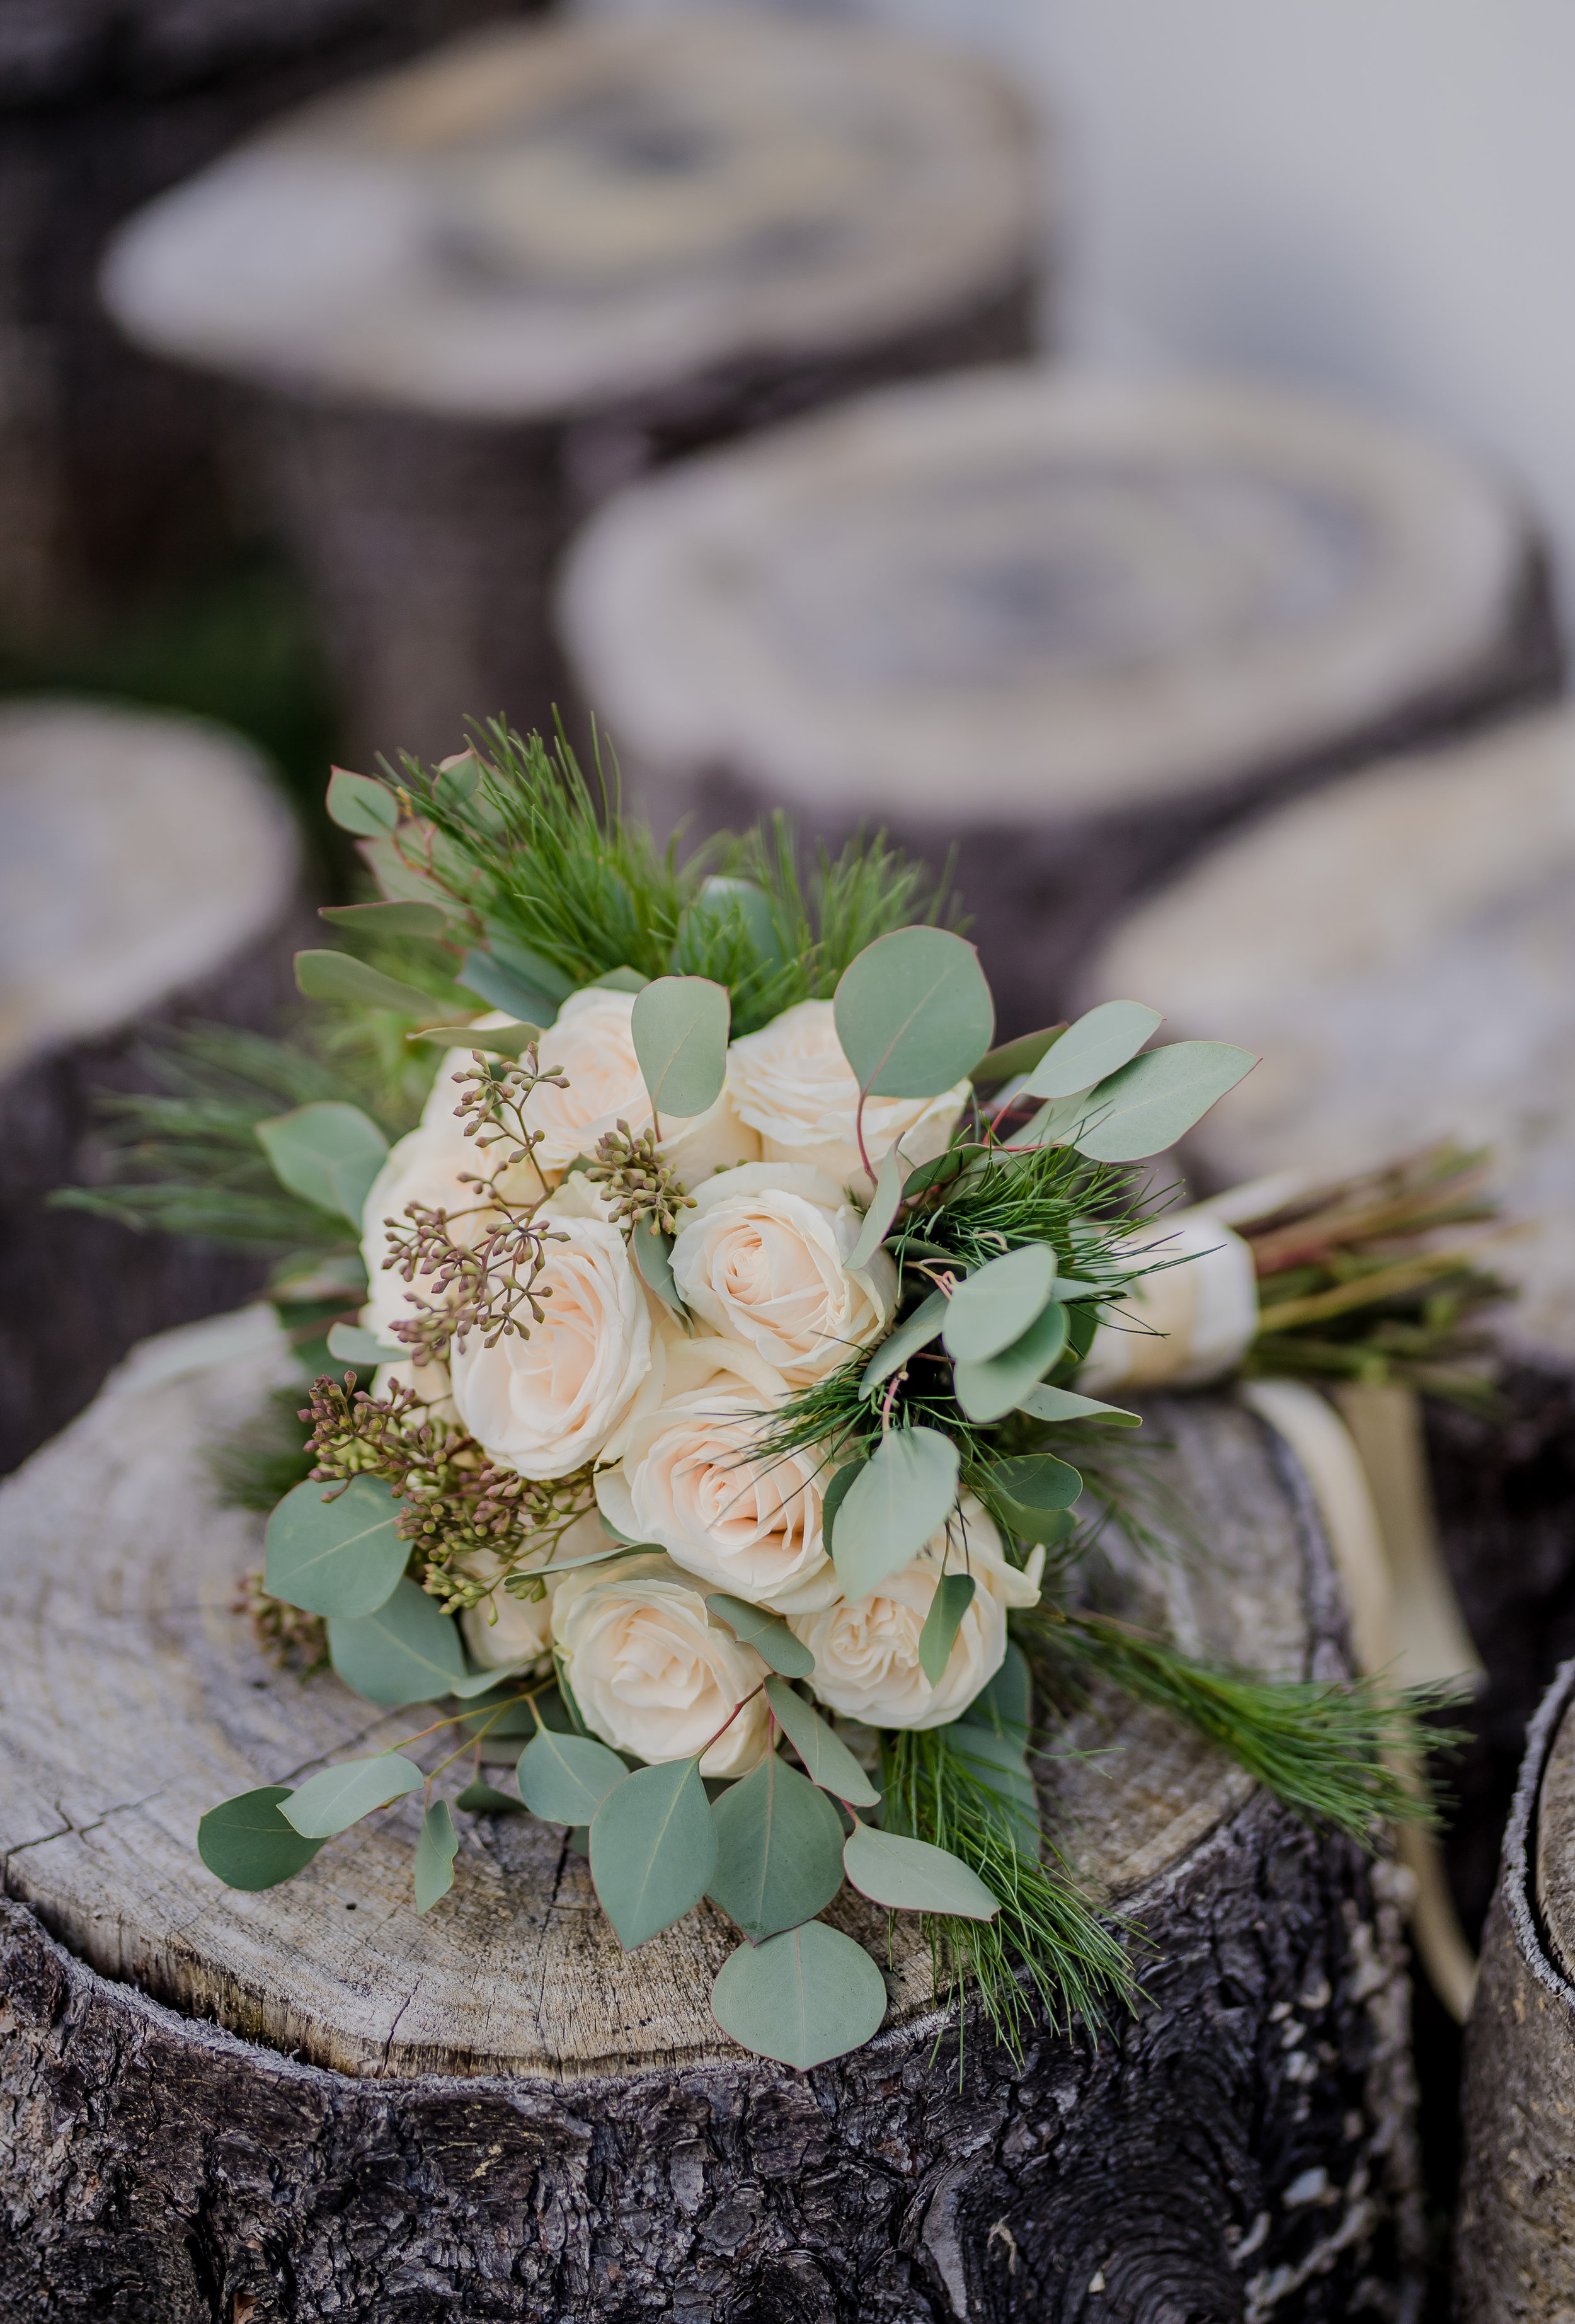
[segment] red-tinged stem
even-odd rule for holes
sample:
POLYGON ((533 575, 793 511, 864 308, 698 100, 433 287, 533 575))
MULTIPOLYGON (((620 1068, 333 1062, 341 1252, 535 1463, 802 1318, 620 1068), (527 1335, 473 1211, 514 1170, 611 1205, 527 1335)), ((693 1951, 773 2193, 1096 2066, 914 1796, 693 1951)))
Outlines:
POLYGON ((876 1173, 870 1163, 865 1145, 862 1124, 867 1091, 861 1087, 855 1119, 855 1134, 862 1167, 873 1188, 876 1182, 876 1173))
POLYGON ((705 1757, 726 1731, 743 1708, 763 1692, 764 1681, 738 1702, 722 1725, 695 1756, 697 1761, 705 1757))

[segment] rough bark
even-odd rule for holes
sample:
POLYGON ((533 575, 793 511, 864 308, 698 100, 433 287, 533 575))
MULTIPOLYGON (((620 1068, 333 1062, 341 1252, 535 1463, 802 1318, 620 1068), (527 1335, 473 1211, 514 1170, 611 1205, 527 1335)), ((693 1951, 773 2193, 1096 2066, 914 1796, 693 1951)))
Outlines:
POLYGON ((255 1263, 227 1252, 49 1208, 51 1190, 96 1174, 95 1093, 150 1086, 138 1046, 155 1027, 189 1017, 266 1025, 288 991, 299 853, 285 808, 270 795, 262 767, 236 740, 182 721, 79 706, 14 706, 0 720, 0 815, 10 849, 0 892, 14 957, 0 1016, 0 1471, 11 1469, 85 1406, 114 1363, 138 1340, 245 1295, 257 1282, 255 1263))
POLYGON ((14 645, 45 650, 191 570, 231 542, 216 400, 210 383, 150 361, 127 345, 98 305, 97 271, 107 236, 131 211, 204 165, 253 126, 336 80, 385 64, 503 9, 503 0, 303 0, 259 9, 242 0, 206 0, 173 10, 151 0, 51 0, 0 13, 0 341, 6 388, 0 414, 0 632, 14 645))
MULTIPOLYGON (((0 1611, 15 1660, 0 1728, 9 1774, 0 1827, 8 1896, 0 2179, 8 2240, 0 2314, 32 2318, 318 2319, 672 2318, 939 2324, 949 2319, 1270 2319, 1413 2313, 1415 2231, 1405 2015, 1389 1874, 1307 1831, 1167 1720, 1098 1697, 1041 1774, 1047 1808, 1080 1865, 1135 1926, 1143 1997, 1098 2038, 1036 2022, 1019 2070, 972 2017, 958 2065, 955 2020, 935 2010, 922 1941, 844 1896, 833 1915, 882 1960, 892 1998, 887 2028, 865 2052, 803 2077, 734 2052, 709 2020, 705 1995, 733 1935, 709 1905, 625 1960, 595 1908, 582 1863, 530 1817, 468 1820, 451 1898, 421 1922, 409 1909, 409 1820, 402 1808, 330 1845, 295 1883, 251 1897, 219 1890, 191 1853, 196 1817, 216 1796, 407 1730, 323 1678, 306 1686, 262 1665, 228 1600, 256 1531, 203 1489, 203 1447, 253 1407, 283 1358, 267 1323, 243 1316, 151 1343, 75 1426, 0 1492, 0 1611)), ((1156 1407, 1165 1467, 1198 1508, 1212 1554, 1167 1569, 1164 1600, 1133 1600, 1191 1643, 1287 1670, 1339 1668, 1334 1590, 1303 1488, 1245 1412, 1210 1403, 1156 1407)))
POLYGON ((583 692, 595 702, 661 826, 689 809, 711 825, 784 802, 826 838, 876 821, 935 861, 950 850, 1009 1030, 1055 1013, 1117 910, 1245 816, 1386 748, 1445 732, 1552 689, 1560 665, 1541 556, 1519 512, 1489 478, 1401 434, 1331 407, 1245 387, 1070 381, 1053 374, 990 374, 881 396, 636 487, 592 521, 565 570, 561 621, 583 692))
POLYGON ((1567 1715, 1575 1687, 1575 1662, 1561 1670, 1534 1723, 1506 1841, 1500 1886, 1489 1915, 1478 1990, 1468 2032, 1464 2115, 1466 2147, 1457 2239, 1457 2301, 1463 2324, 1561 2324, 1575 2304, 1575 2204, 1571 2198, 1571 2124, 1575 2119, 1575 1913, 1570 1868, 1575 1831, 1575 1732, 1567 1715))
POLYGON ((106 276, 111 304, 138 342, 261 392, 250 430, 263 484, 319 601, 356 748, 453 748, 465 715, 506 709, 518 724, 545 724, 564 679, 545 618, 548 577, 571 527, 594 498, 651 464, 878 380, 1027 351, 1039 226, 1029 128, 1023 107, 989 72, 866 25, 741 15, 592 22, 444 49, 413 70, 317 107, 222 164, 123 237, 106 276), (305 185, 322 217, 338 284, 280 270, 270 254, 293 248, 305 185))

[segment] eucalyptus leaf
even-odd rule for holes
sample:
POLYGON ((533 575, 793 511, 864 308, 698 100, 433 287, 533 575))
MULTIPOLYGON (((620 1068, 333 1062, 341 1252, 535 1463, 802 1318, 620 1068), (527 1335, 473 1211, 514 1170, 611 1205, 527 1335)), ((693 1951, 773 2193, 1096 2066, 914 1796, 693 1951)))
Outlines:
POLYGON ((718 1840, 718 1857, 707 1893, 753 1943, 810 1919, 833 1899, 843 1884, 843 1827, 830 1798, 774 1751, 745 1778, 730 1785, 713 1808, 718 1840))
POLYGON ((373 1370, 384 1364, 402 1360, 410 1351, 395 1343, 383 1342, 373 1333, 362 1327, 336 1323, 329 1328, 326 1342, 328 1355, 336 1360, 355 1366, 365 1370, 373 1370))
POLYGON ((936 1430, 906 1427, 888 1434, 846 1494, 838 1513, 834 1561, 845 1597, 856 1600, 870 1597, 882 1581, 909 1563, 948 1518, 956 1499, 960 1456, 954 1443, 936 1430))
POLYGON ((867 1267, 879 1250, 901 1204, 906 1165, 894 1147, 884 1156, 878 1166, 873 1194, 856 1241, 844 1265, 850 1272, 867 1267))
POLYGON ((1082 1480, 1077 1469, 1047 1452, 996 1460, 989 1471, 990 1484, 1004 1499, 1027 1509, 1062 1512, 1072 1509, 1082 1493, 1082 1480))
POLYGON ((861 1091, 867 1094, 920 1099, 939 1095, 966 1077, 980 1056, 988 1050, 995 1025, 993 1001, 974 946, 950 931, 930 926, 895 930, 869 945, 844 971, 834 993, 834 1021, 839 1041, 861 1091))
POLYGON ((943 1333, 944 1345, 954 1359, 980 1360, 993 1357, 1020 1340, 1045 1309, 1055 1282, 1058 1258, 1047 1244, 1036 1243, 1009 1251, 978 1268, 957 1286, 947 1308, 943 1333))
POLYGON ((1045 1422, 1087 1421, 1115 1426, 1141 1426, 1141 1416, 1058 1387, 1042 1386, 1031 1389, 1019 1402, 1018 1408, 1029 1416, 1045 1422))
POLYGON ((695 1332, 694 1321, 683 1301, 672 1270, 671 1259, 674 1239, 662 1233, 646 1216, 636 1220, 630 1239, 630 1255, 640 1280, 666 1305, 689 1335, 695 1332))
POLYGON ((706 978, 668 975, 647 984, 635 999, 631 1019, 632 1042, 656 1117, 691 1119, 706 1111, 720 1096, 725 1077, 731 1004, 726 989, 706 978))
POLYGON ((828 1480, 823 1496, 822 1522, 823 1543, 828 1554, 832 1551, 835 1517, 847 1493, 866 1462, 861 1456, 839 1467, 828 1480))
POLYGON ((855 1807, 878 1805, 881 1796, 843 1741, 783 1678, 775 1676, 766 1681, 766 1693, 774 1716, 802 1760, 811 1781, 823 1790, 855 1807))
POLYGON ((715 874, 705 880, 700 893, 685 912, 674 952, 675 967, 680 956, 704 939, 708 926, 723 931, 731 925, 741 929, 760 964, 769 971, 781 968, 784 962, 782 941, 769 896, 753 881, 715 874))
POLYGON ((590 981, 590 988, 639 994, 653 981, 630 966, 621 966, 597 975, 590 981))
POLYGON ((327 794, 327 808, 331 820, 341 828, 361 836, 375 838, 393 830, 399 822, 399 801, 382 782, 338 768, 333 769, 327 794))
POLYGON ((575 989, 573 979, 546 956, 498 927, 493 921, 486 922, 488 954, 558 1008, 575 989))
POLYGON ((985 1687, 967 1708, 957 1724, 981 1723, 1019 1746, 1026 1743, 1031 1721, 1032 1705, 1032 1682, 1027 1660, 1016 1642, 1009 1640, 1003 1661, 985 1687))
POLYGON ((255 1134, 277 1178, 286 1188, 318 1208, 345 1217, 360 1232, 366 1196, 389 1152, 387 1140, 375 1122, 356 1106, 336 1101, 318 1101, 255 1124, 255 1134))
POLYGON ((393 1594, 408 1562, 411 1545, 396 1532, 400 1507, 385 1481, 364 1475, 341 1487, 307 1480, 290 1491, 270 1515, 265 1535, 264 1587, 270 1595, 304 1611, 324 1617, 360 1617, 373 1615, 393 1594))
POLYGON ((339 1763, 307 1779, 281 1805, 281 1812, 286 1821, 305 1837, 319 1840, 340 1832, 367 1814, 422 1786, 426 1780, 419 1767, 398 1753, 384 1753, 374 1757, 339 1763))
POLYGON ((965 1719, 953 1723, 948 1736, 948 1748, 974 1782, 995 1797, 1019 1851, 1036 1859, 1042 1831, 1036 1790, 1023 1744, 1009 1734, 965 1719))
POLYGON ((373 1007, 429 1020, 438 1013, 438 1004, 421 990, 389 977, 346 952, 309 948, 294 954, 297 988, 308 998, 373 1007))
POLYGON ((1064 1023, 1018 1038, 987 1052, 973 1068, 972 1079, 985 1084, 1002 1084, 1031 1072, 1067 1029, 1064 1023))
POLYGON ((730 1629, 741 1643, 752 1648, 770 1668, 790 1678, 808 1677, 815 1668, 815 1656, 780 1618, 729 1593, 709 1593, 705 1602, 712 1615, 730 1629))
POLYGON ((447 1047, 457 1047, 497 1056, 518 1059, 525 1050, 540 1040, 544 1028, 534 1021, 515 1021, 506 1026, 481 1028, 466 1024, 431 1026, 406 1034, 408 1043, 429 1043, 447 1047))
POLYGON ((518 1782, 525 1804, 546 1821, 572 1825, 590 1822, 603 1800, 629 1775, 623 1760, 607 1746, 592 1738, 543 1728, 525 1748, 519 1759, 518 1782))
POLYGON ((418 1914, 429 1911, 454 1885, 453 1867, 458 1846, 458 1836, 447 1802, 438 1800, 427 1808, 417 1846, 414 1868, 415 1899, 418 1914))
POLYGON ((468 991, 512 1017, 544 1028, 552 1026, 557 1015, 557 1002, 491 951, 473 949, 466 951, 456 981, 468 991))
POLYGON ((959 1361, 953 1365, 953 1386, 958 1403, 970 1418, 983 1425, 1003 1418, 1058 1360, 1067 1342, 1068 1310, 1059 1300, 1053 1300, 1022 1337, 994 1357, 976 1361, 959 1361))
POLYGON ((603 1800, 590 1823, 590 1864, 597 1895, 625 1951, 632 1950, 686 1914, 705 1894, 716 1868, 718 1831, 695 1758, 645 1766, 629 1775, 603 1800))
POLYGON ((866 1393, 898 1370, 915 1354, 940 1336, 945 1322, 949 1303, 946 1294, 936 1289, 877 1347, 861 1376, 861 1393, 866 1393))
POLYGON ((879 1968, 859 1944, 821 1922, 813 1920, 755 1946, 742 1945, 723 1965, 712 1987, 711 2008, 719 2026, 743 2048, 804 2071, 862 2046, 879 2031, 887 2011, 887 1990, 879 1968))
POLYGON ((918 1645, 920 1668, 932 1688, 940 1685, 962 1621, 973 1600, 977 1587, 972 1575, 951 1572, 941 1579, 921 1631, 918 1645))
POLYGON ((1171 1147, 1258 1062, 1249 1051, 1219 1042, 1184 1041, 1144 1054, 1100 1084, 1088 1099, 1088 1127, 1073 1139, 1075 1149, 1091 1160, 1117 1163, 1145 1159, 1171 1147))
POLYGON ((398 1582, 389 1599, 374 1611, 360 1617, 329 1617, 327 1625, 329 1653, 334 1670, 347 1685, 371 1702, 392 1708, 438 1700, 465 1683, 465 1662, 458 1628, 453 1618, 441 1611, 434 1599, 407 1576, 398 1582))
POLYGON ((469 1812, 492 1814, 520 1812, 522 1804, 520 1799, 497 1789, 477 1776, 460 1793, 455 1803, 457 1807, 469 1812))
POLYGON ((446 915, 438 907, 420 901, 385 900, 355 905, 319 908, 318 917, 332 924, 381 936, 414 936, 440 940, 446 938, 449 924, 446 915))
POLYGON ((288 1786, 265 1786, 232 1797, 207 1812, 198 1821, 198 1848, 202 1862, 226 1885, 236 1890, 261 1891, 292 1877, 312 1860, 324 1842, 319 1839, 305 1839, 282 1819, 279 1810, 292 1795, 288 1786))
POLYGON ((1047 1101, 1066 1098, 1091 1088, 1133 1059, 1163 1021, 1160 1012, 1133 1001, 1114 1001, 1099 1005, 1073 1022, 1029 1075, 1022 1094, 1047 1101))
POLYGON ((879 1830, 857 1821, 843 1850, 844 1869, 852 1885, 874 1902, 895 1910, 915 1910, 981 1920, 992 1919, 999 1909, 998 1901, 970 1867, 951 1852, 924 1841, 879 1830))
POLYGON ((950 1148, 943 1154, 916 1167, 905 1185, 905 1197, 911 1199, 959 1175, 986 1155, 988 1149, 982 1145, 966 1142, 950 1148))

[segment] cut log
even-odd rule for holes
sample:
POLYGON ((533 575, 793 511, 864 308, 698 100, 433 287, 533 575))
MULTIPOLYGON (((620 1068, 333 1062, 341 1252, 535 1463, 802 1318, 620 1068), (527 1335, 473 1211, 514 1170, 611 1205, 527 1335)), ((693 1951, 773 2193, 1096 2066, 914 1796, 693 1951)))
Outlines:
MULTIPOLYGON (((160 2324, 209 2319, 642 2318, 767 2319, 1292 2319, 1402 2314, 1417 2263, 1409 2076, 1391 1873, 1300 1825, 1163 1716, 1096 1696, 1040 1771, 1046 1808, 1073 1857, 1137 1929, 1143 1997, 1097 2039, 1037 2024, 1019 2070, 972 2016, 961 2062, 918 1932, 844 1895, 830 1915, 881 1962, 891 1997, 887 2026, 868 2049, 803 2077, 736 2052, 709 2017, 708 1988, 735 1935, 709 1904, 626 1959, 596 1906, 584 1862, 534 1818, 465 1816, 454 1890, 423 1920, 410 1909, 409 1803, 330 1844, 293 1883, 252 1895, 221 1889, 195 1855, 197 1819, 220 1796, 402 1737, 419 1719, 373 1711, 328 1674, 304 1683, 262 1662, 233 1593, 259 1547, 255 1521, 215 1508, 204 1456, 288 1370, 276 1330, 259 1309, 143 1347, 73 1427, 0 1489, 0 1609, 12 1672, 0 1713, 6 2013, 0 2059, 0 2245, 18 2318, 106 2304, 128 2282, 160 2324)), ((1166 1599, 1131 1601, 1193 1646, 1292 1673, 1340 1669, 1334 1586, 1306 1492, 1253 1417, 1227 1400, 1156 1406, 1168 1479, 1190 1499, 1211 1556, 1166 1567, 1166 1599)))
POLYGON ((45 1207, 51 1188, 93 1176, 93 1098, 99 1088, 147 1088, 135 1044, 151 1027, 184 1014, 264 1025, 289 989, 290 929, 299 858, 292 821, 256 753, 233 735, 193 721, 79 704, 15 705, 0 715, 0 1469, 11 1468, 83 1407, 110 1368, 137 1339, 244 1295, 257 1280, 250 1259, 45 1207))
POLYGON ((253 0, 51 0, 34 5, 0 7, 0 214, 6 223, 0 260, 0 633, 11 646, 45 651, 190 570, 230 543, 216 399, 210 383, 152 363, 134 352, 101 312, 95 279, 107 236, 134 208, 203 166, 262 120, 344 77, 392 62, 428 42, 502 12, 508 0, 300 0, 259 8, 253 0))
POLYGON ((270 489, 321 604, 358 744, 433 753, 452 749, 464 715, 509 710, 517 724, 545 724, 560 677, 545 619, 548 569, 587 501, 657 460, 875 381, 1025 351, 1030 333, 1039 208, 1027 110, 988 70, 868 26, 689 12, 660 22, 613 21, 486 35, 300 114, 156 205, 120 237, 106 275, 110 307, 141 346, 268 392, 253 408, 270 489))
POLYGON ((1009 1032, 1059 1011, 1071 975, 1116 908, 1236 816, 1389 741, 1447 726, 1552 684, 1558 664, 1539 558, 1520 512, 1496 480, 1434 445, 1335 406, 1240 384, 1119 380, 1013 369, 878 396, 637 486, 593 520, 566 570, 561 623, 579 678, 662 826, 689 809, 712 825, 782 803, 833 839, 861 821, 883 824, 935 862, 958 845, 958 879, 1009 1032))
POLYGON ((1575 2308, 1575 1661, 1561 1668, 1533 1726, 1505 1844, 1500 1886, 1489 1916, 1478 1995, 1468 2034, 1464 2115, 1466 2149, 1457 2234, 1457 2313, 1465 2324, 1562 2324, 1575 2308))

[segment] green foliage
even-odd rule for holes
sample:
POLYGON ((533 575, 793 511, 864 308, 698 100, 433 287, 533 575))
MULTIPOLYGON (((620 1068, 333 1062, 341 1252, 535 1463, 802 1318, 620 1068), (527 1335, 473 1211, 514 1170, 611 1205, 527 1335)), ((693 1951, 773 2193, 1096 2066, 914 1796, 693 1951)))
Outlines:
POLYGON ((755 1770, 726 1789, 713 1809, 719 1850, 707 1893, 753 1943, 814 1918, 833 1898, 843 1883, 843 1830, 836 1810, 825 1794, 773 1750, 755 1770))
POLYGON ((374 1121, 360 1109, 337 1101, 318 1101, 256 1124, 255 1134, 278 1180, 287 1190, 325 1212, 345 1218, 359 1234, 366 1195, 388 1156, 388 1141, 374 1121))
POLYGON ((938 1584, 918 1640, 918 1654, 921 1671, 932 1686, 938 1686, 944 1674, 961 1624, 977 1592, 973 1576, 964 1573, 944 1574, 938 1584))
POLYGON ((958 1452, 952 1439, 933 1429, 909 1426, 884 1436, 841 1502, 834 1538, 834 1559, 843 1592, 854 1599, 868 1596, 880 1582, 907 1565, 945 1523, 957 1493, 958 1452))
POLYGON ((518 1765, 518 1781, 524 1803, 545 1821, 573 1826, 591 1823, 603 1799, 624 1779, 629 1770, 615 1752, 594 1738, 562 1733, 542 1725, 521 1754, 518 1765))
POLYGON ((264 1586, 271 1594, 304 1611, 326 1618, 372 1615, 391 1596, 410 1557, 410 1544, 398 1533, 398 1506, 386 1482, 364 1474, 343 1485, 300 1483, 273 1509, 266 1531, 264 1586))
POLYGON ((999 1355, 1027 1333, 1050 1300, 1057 1269, 1057 1256, 1052 1245, 1039 1243, 1024 1245, 990 1261, 958 1283, 945 1309, 943 1336, 948 1353, 956 1360, 983 1360, 999 1355))
POLYGON ((1107 1164, 1130 1162, 1158 1154, 1173 1145, 1257 1062, 1250 1053, 1224 1043, 1187 1040, 1138 1056, 1092 1089, 1083 1105, 1086 1126, 1074 1139, 1079 1152, 1107 1164))
POLYGON ((773 1715, 801 1759, 811 1782, 851 1807, 877 1806, 881 1797, 844 1743, 782 1676, 773 1676, 766 1681, 765 1692, 773 1715))
POLYGON ((336 1764, 309 1778, 281 1804, 281 1814, 301 1836, 320 1840, 339 1833, 367 1814, 421 1787, 424 1780, 420 1768, 396 1752, 336 1764))
POLYGON ((691 1118, 705 1112, 720 1097, 725 1077, 731 1006, 725 988, 706 978, 665 976, 652 981, 635 998, 631 1024, 633 1044, 655 1117, 691 1118))
POLYGON ((814 1656, 782 1619, 758 1606, 727 1593, 709 1593, 705 1602, 713 1617, 726 1625, 741 1643, 750 1646, 775 1672, 790 1678, 808 1677, 815 1669, 814 1656))
POLYGON ((695 1758, 640 1767, 608 1793, 590 1822, 590 1864, 597 1895, 626 1951, 635 1949, 688 1912, 706 1892, 716 1868, 719 1836, 695 1758))
POLYGON ((1023 1095, 1048 1101, 1071 1096, 1089 1089, 1128 1063, 1162 1023, 1160 1013, 1136 1002, 1117 1000, 1091 1009, 1046 1047, 1028 1074, 1023 1095))
POLYGON ((331 1617, 328 1622, 329 1651, 335 1671, 349 1687, 373 1702, 396 1708, 435 1700, 459 1689, 465 1678, 465 1660, 457 1626, 413 1580, 401 1579, 389 1597, 375 1611, 358 1617, 331 1617))
POLYGON ((294 1876, 313 1859, 322 1844, 321 1839, 304 1837, 285 1821, 279 1811, 292 1796, 288 1786, 267 1786, 232 1797, 207 1812, 198 1822, 198 1848, 203 1863, 227 1886, 239 1890, 256 1891, 271 1887, 294 1876))
POLYGON ((711 2009, 722 2029, 745 2048, 804 2071, 863 2045, 880 2029, 887 2009, 887 1991, 879 1969, 859 1944, 818 1921, 812 1920, 753 1947, 746 1942, 724 1963, 713 1986, 711 2009))
POLYGON ((997 1899, 967 1864, 951 1851, 924 1840, 865 1825, 856 1818, 843 1855, 849 1881, 872 1900, 891 1909, 915 1910, 973 1920, 991 1920, 1000 1909, 997 1899))
POLYGON ((454 1878, 453 1864, 458 1847, 458 1837, 447 1802, 440 1800, 431 1803, 425 1811, 414 1863, 415 1905, 419 1914, 428 1912, 452 1886, 454 1878))
POLYGON ((838 982, 834 999, 836 1034, 863 1094, 922 1099, 938 1095, 965 1078, 988 1048, 994 1028, 994 1002, 973 946, 953 932, 937 927, 909 927, 883 936, 860 952, 838 982))

